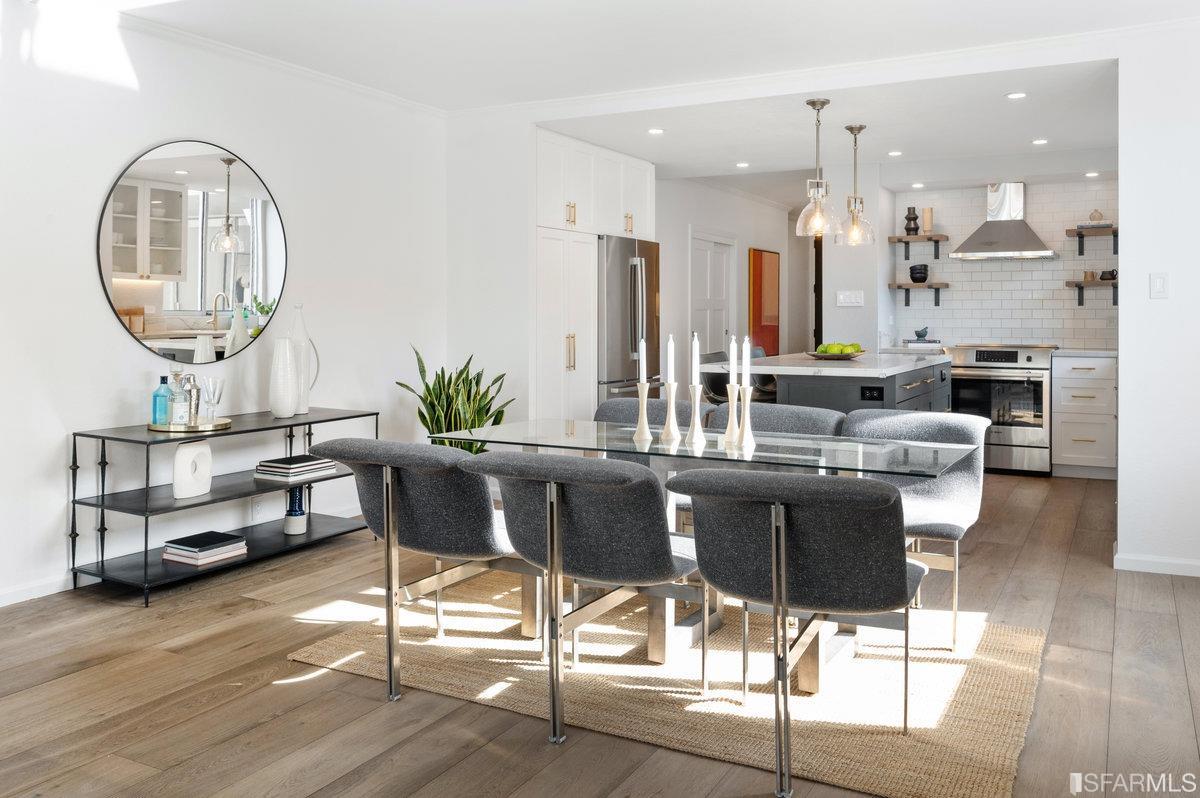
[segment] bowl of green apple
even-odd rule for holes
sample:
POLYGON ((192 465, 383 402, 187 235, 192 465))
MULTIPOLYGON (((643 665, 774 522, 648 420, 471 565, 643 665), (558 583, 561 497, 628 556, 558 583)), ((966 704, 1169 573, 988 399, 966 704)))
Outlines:
POLYGON ((816 359, 827 360, 852 360, 866 353, 859 343, 847 343, 835 342, 820 344, 815 351, 807 352, 808 355, 816 359))

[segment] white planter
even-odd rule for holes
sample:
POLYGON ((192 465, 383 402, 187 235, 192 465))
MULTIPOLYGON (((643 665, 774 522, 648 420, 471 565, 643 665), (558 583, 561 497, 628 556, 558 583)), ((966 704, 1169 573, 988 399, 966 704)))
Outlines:
POLYGON ((288 338, 275 340, 271 369, 268 396, 269 410, 275 418, 290 418, 296 414, 298 395, 297 371, 293 344, 288 338))

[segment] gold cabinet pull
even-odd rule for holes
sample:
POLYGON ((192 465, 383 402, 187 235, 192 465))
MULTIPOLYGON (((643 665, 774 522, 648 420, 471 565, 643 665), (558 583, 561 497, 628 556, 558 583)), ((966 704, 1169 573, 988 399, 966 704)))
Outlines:
POLYGON ((904 390, 910 390, 922 384, 922 380, 919 380, 914 382, 900 386, 904 390))
POLYGON ((564 350, 565 370, 569 371, 572 370, 571 363, 571 338, 570 334, 564 335, 564 350))
POLYGON ((1072 367, 1072 371, 1094 371, 1097 369, 1094 367, 1072 367))
POLYGON ((565 223, 570 224, 572 220, 571 217, 571 213, 572 203, 566 201, 565 206, 565 223))
POLYGON ((565 336, 566 364, 565 368, 568 372, 576 370, 576 334, 568 334, 565 336))
POLYGON ((1091 395, 1071 394, 1071 398, 1078 399, 1093 399, 1097 398, 1096 395, 1091 395))
POLYGON ((935 378, 931 377, 930 378, 926 378, 922 380, 922 382, 927 384, 935 382, 935 378))
POLYGON ((1083 438, 1073 437, 1072 440, 1074 442, 1082 442, 1093 443, 1097 442, 1096 439, 1087 438, 1083 438))

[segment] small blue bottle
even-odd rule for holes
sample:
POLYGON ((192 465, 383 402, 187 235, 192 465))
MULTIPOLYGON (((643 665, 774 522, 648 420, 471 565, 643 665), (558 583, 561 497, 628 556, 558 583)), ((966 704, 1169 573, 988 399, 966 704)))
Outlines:
POLYGON ((169 423, 169 403, 171 396, 171 392, 168 386, 166 376, 160 376, 160 386, 152 393, 152 410, 151 423, 158 425, 161 424, 165 425, 169 423))

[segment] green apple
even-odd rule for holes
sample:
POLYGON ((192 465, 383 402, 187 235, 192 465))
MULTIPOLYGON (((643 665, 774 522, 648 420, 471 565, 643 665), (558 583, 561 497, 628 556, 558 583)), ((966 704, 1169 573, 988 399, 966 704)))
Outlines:
POLYGON ((857 343, 852 343, 843 348, 843 352, 857 353, 862 351, 861 345, 857 343))
POLYGON ((820 344, 816 349, 817 354, 823 354, 828 353, 828 349, 829 345, 827 344, 820 344))
POLYGON ((830 354, 842 354, 844 351, 844 345, 840 343, 836 343, 829 345, 827 352, 830 354))

